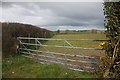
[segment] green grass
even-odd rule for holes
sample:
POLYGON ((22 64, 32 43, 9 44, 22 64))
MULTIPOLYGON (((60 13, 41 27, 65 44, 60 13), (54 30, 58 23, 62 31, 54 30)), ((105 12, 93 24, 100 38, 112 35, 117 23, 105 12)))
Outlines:
POLYGON ((31 59, 21 56, 14 56, 16 57, 11 57, 7 59, 4 59, 3 61, 3 65, 2 74, 3 78, 90 78, 94 77, 93 74, 85 72, 80 72, 71 70, 59 65, 52 64, 50 65, 45 65, 36 63, 31 59))
MULTIPOLYGON (((106 39, 106 38, 105 34, 96 33, 98 34, 91 33, 87 34, 89 33, 83 33, 85 34, 82 33, 80 34, 59 34, 52 37, 54 39, 98 39, 96 40, 106 39)), ((66 53, 64 52, 72 54, 74 53, 84 55, 101 56, 105 55, 104 54, 104 52, 102 51, 88 50, 82 50, 70 49, 60 48, 56 48, 46 47, 49 51, 56 52, 66 53)), ((89 41, 67 41, 70 43, 74 46, 76 47, 91 48, 102 48, 99 46, 101 42, 89 41)), ((64 41, 50 41, 52 40, 48 41, 45 43, 43 44, 51 45, 65 46, 64 45, 68 46, 68 44, 64 44, 64 41)), ((45 49, 42 47, 39 49, 44 51, 45 49)))
MULTIPOLYGON (((53 36, 52 38, 57 38, 58 39, 60 38, 60 39, 96 39, 99 40, 99 39, 106 39, 105 34, 93 34, 93 33, 90 33, 88 34, 86 33, 86 34, 84 33, 84 34, 59 34, 59 35, 55 35, 55 36, 53 36)), ((93 42, 93 41, 69 41, 73 46, 78 46, 78 47, 94 47, 95 48, 97 47, 97 48, 100 48, 99 45, 100 42, 93 42)), ((60 44, 60 45, 64 45, 64 43, 62 41, 60 42, 60 41, 49 41, 46 44, 56 44, 57 45, 56 43, 58 43, 58 46, 60 44), (59 42, 59 43, 58 43, 59 42)))
POLYGON ((81 33, 77 34, 59 34, 52 37, 55 38, 61 38, 65 39, 63 38, 70 39, 105 39, 105 37, 106 39, 105 34, 96 33, 98 34, 92 33, 81 33))

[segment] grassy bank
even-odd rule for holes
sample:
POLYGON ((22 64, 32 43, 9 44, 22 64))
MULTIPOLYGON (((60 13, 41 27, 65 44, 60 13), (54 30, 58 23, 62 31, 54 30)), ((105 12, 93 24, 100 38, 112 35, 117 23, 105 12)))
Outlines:
POLYGON ((35 63, 32 59, 26 58, 22 56, 14 56, 16 57, 11 57, 4 60, 3 61, 3 72, 2 74, 3 78, 90 78, 94 77, 93 74, 85 72, 80 72, 71 70, 59 65, 46 65, 35 63))

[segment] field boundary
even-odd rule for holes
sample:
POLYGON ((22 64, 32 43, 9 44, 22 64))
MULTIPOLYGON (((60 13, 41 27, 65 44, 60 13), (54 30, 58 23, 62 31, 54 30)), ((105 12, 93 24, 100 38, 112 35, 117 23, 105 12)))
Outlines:
POLYGON ((103 40, 87 39, 58 39, 42 38, 37 38, 21 37, 17 37, 18 41, 19 41, 18 52, 24 56, 27 57, 35 59, 35 61, 36 61, 42 64, 59 64, 69 68, 70 69, 78 71, 93 72, 98 69, 99 63, 99 56, 87 56, 72 54, 68 54, 65 52, 66 53, 51 52, 46 48, 48 47, 63 48, 70 49, 74 49, 72 48, 76 49, 91 50, 102 50, 104 49, 96 48, 89 48, 75 47, 70 43, 68 42, 72 40, 73 41, 82 41, 80 40, 85 41, 85 40, 92 41, 109 41, 107 40, 103 40), (52 45, 45 45, 41 43, 41 40, 44 41, 52 40, 57 41, 55 40, 60 41, 64 41, 64 44, 67 44, 67 47, 66 45, 62 46, 52 45), (39 50, 38 47, 44 47, 44 48, 46 51, 39 50), (35 48, 36 49, 28 48, 30 46, 34 46, 35 48))

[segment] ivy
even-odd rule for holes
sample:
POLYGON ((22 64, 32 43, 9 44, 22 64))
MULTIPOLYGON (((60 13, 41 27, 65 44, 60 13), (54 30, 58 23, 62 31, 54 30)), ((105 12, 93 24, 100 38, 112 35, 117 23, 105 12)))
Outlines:
POLYGON ((106 50, 105 54, 107 55, 101 59, 101 70, 102 68, 104 78, 120 78, 120 2, 104 2, 104 11, 105 19, 104 23, 106 29, 107 27, 106 35, 110 40, 110 42, 108 42, 104 45, 104 49, 106 50))

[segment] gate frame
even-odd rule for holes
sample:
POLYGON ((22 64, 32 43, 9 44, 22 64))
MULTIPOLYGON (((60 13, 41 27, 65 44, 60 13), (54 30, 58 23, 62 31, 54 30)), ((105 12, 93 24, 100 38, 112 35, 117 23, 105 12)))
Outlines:
MULTIPOLYGON (((75 55, 71 54, 59 53, 55 52, 51 52, 46 48, 44 47, 48 47, 63 48, 72 48, 76 49, 89 50, 102 50, 104 49, 96 48, 87 48, 79 47, 75 47, 67 41, 109 41, 107 40, 102 40, 88 39, 57 39, 43 38, 32 38, 28 37, 30 38, 26 37, 17 37, 17 41, 18 40, 20 45, 23 45, 24 48, 19 48, 18 52, 19 51, 22 50, 26 50, 29 52, 21 52, 24 54, 29 54, 33 56, 33 55, 40 56, 42 55, 38 54, 38 52, 50 53, 49 54, 51 53, 53 55, 54 54, 61 55, 65 56, 65 58, 58 58, 60 59, 64 59, 65 61, 65 63, 58 62, 54 61, 51 61, 54 63, 65 64, 66 66, 71 65, 73 64, 67 64, 66 60, 67 61, 67 60, 71 61, 75 61, 77 60, 67 59, 66 58, 66 56, 75 56, 86 59, 93 59, 98 60, 98 61, 94 62, 84 61, 78 61, 84 63, 97 64, 98 66, 99 63, 99 57, 98 56, 94 57, 96 56, 93 57, 89 56, 75 55), (48 45, 44 45, 38 40, 46 40, 44 41, 51 40, 60 41, 64 41, 64 46, 60 46, 54 45, 55 46, 51 45, 53 46, 48 45), (30 49, 29 49, 26 47, 24 46, 27 45, 36 46, 36 50, 30 49), (47 51, 43 51, 37 50, 37 46, 41 46, 47 51), (23 43, 22 40, 27 40, 30 42, 27 43, 23 43), (31 40, 35 40, 35 44, 31 44, 30 41, 31 40), (29 51, 37 52, 37 54, 32 53, 29 51), (66 42, 67 44, 70 46, 66 46, 66 42)), ((78 71, 85 71, 81 69, 72 68, 68 68, 70 69, 78 71)), ((56 57, 45 56, 44 57, 54 58, 56 57)), ((23 55, 26 57, 33 58, 33 57, 23 55)), ((43 59, 35 58, 35 59, 39 60, 43 60, 43 59)), ((38 62, 44 64, 46 63, 43 62, 38 62)), ((87 67, 85 66, 83 67, 89 68, 91 67, 87 67)), ((96 69, 92 68, 90 68, 94 70, 96 69)), ((90 72, 92 71, 87 71, 85 72, 90 72)), ((72 66, 76 66, 78 65, 74 65, 72 66)), ((46 60, 44 59, 45 61, 48 61, 46 60)))

